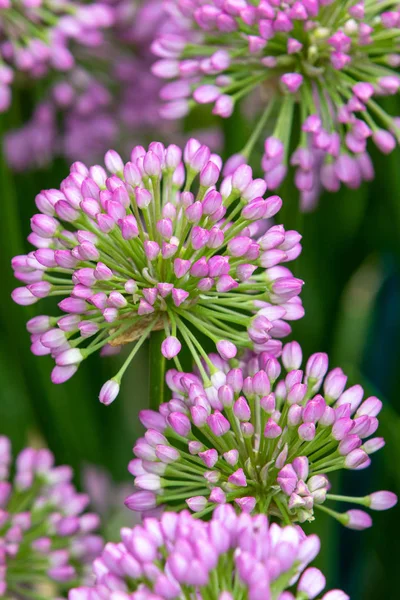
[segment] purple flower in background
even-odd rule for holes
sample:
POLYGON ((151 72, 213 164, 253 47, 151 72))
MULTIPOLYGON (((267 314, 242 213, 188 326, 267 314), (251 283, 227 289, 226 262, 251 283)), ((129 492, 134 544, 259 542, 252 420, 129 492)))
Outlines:
POLYGON ((51 70, 66 72, 74 67, 75 59, 70 47, 71 43, 93 47, 99 46, 103 41, 103 30, 108 28, 114 23, 114 9, 104 3, 83 4, 66 0, 55 4, 46 0, 42 1, 23 0, 17 3, 12 0, 3 0, 0 7, 0 112, 7 110, 11 103, 11 87, 14 79, 28 76, 36 79, 44 76, 51 70))
POLYGON ((51 584, 48 597, 61 596, 71 585, 84 584, 91 581, 89 565, 102 550, 103 541, 95 532, 99 525, 99 517, 95 513, 84 512, 89 502, 88 496, 77 492, 71 481, 73 476, 72 468, 65 466, 54 466, 54 456, 46 449, 25 448, 16 458, 15 469, 12 465, 11 446, 8 437, 0 436, 0 597, 25 599, 42 596, 42 587, 51 584), (11 480, 10 471, 14 474, 11 480))
POLYGON ((257 92, 266 106, 247 145, 237 158, 246 161, 258 137, 264 135, 265 148, 262 164, 269 190, 278 188, 286 176, 289 164, 295 168, 294 181, 301 194, 302 210, 310 210, 315 204, 322 187, 334 193, 343 184, 353 189, 374 178, 374 169, 366 147, 369 137, 385 155, 392 151, 399 139, 399 122, 385 111, 379 102, 380 97, 398 94, 400 79, 394 69, 400 65, 398 34, 400 12, 396 2, 368 2, 353 0, 342 6, 332 0, 260 1, 253 3, 242 0, 175 2, 165 0, 165 8, 178 31, 161 35, 153 44, 153 52, 161 59, 153 65, 153 72, 162 79, 172 79, 161 89, 161 97, 166 103, 162 111, 164 118, 177 118, 189 112, 194 104, 211 104, 213 114, 228 118, 244 96, 257 92), (300 130, 291 126, 298 112, 300 130))
POLYGON ((100 517, 102 525, 102 531, 106 540, 115 540, 119 535, 119 531, 122 526, 128 526, 132 527, 141 522, 141 518, 139 513, 134 513, 128 510, 124 503, 125 498, 131 493, 131 485, 129 481, 119 482, 115 482, 107 470, 99 466, 89 464, 84 466, 82 474, 82 487, 84 491, 88 496, 90 500, 90 505, 93 509, 100 517))
POLYGON ((32 352, 37 355, 51 355, 57 362, 51 377, 54 383, 64 382, 72 376, 86 357, 102 349, 107 351, 136 340, 130 354, 114 378, 104 384, 99 397, 104 404, 110 404, 118 394, 122 376, 139 348, 152 330, 164 330, 166 335, 160 351, 181 369, 178 357, 182 342, 187 345, 203 376, 205 386, 210 385, 216 369, 199 342, 196 330, 213 340, 224 359, 234 358, 238 347, 278 354, 282 348, 279 339, 292 332, 288 321, 304 316, 299 296, 303 283, 281 264, 294 260, 301 253, 300 234, 266 221, 279 212, 282 202, 278 196, 262 198, 267 186, 263 179, 253 179, 251 167, 243 164, 217 186, 222 167, 222 159, 195 139, 190 139, 183 152, 178 146, 153 142, 147 149, 137 145, 131 152, 131 161, 125 164, 117 153, 111 149, 105 156, 106 170, 98 164, 89 168, 76 162, 59 189, 43 190, 35 199, 40 212, 31 218, 32 232, 27 239, 37 248, 28 254, 14 257, 12 264, 16 278, 27 285, 14 289, 12 296, 16 304, 31 305, 46 297, 56 296, 63 315, 58 317, 40 316, 30 320, 26 326, 32 337, 32 352), (206 360, 211 378, 205 371, 201 359, 206 360))
POLYGON ((379 511, 391 508, 397 501, 396 495, 386 491, 377 492, 361 498, 348 498, 330 493, 329 473, 342 469, 359 470, 368 467, 371 461, 370 455, 384 446, 384 439, 373 436, 378 426, 377 416, 383 404, 374 396, 363 400, 364 392, 361 386, 355 385, 346 389, 347 378, 339 367, 328 372, 328 356, 322 352, 312 355, 301 371, 302 351, 296 341, 284 346, 280 361, 266 352, 243 361, 223 361, 217 354, 210 357, 218 371, 213 378, 213 386, 207 388, 195 373, 182 373, 172 370, 167 373, 167 381, 174 398, 160 406, 159 412, 143 410, 139 418, 148 431, 136 443, 133 450, 137 458, 131 461, 128 469, 135 477, 136 492, 126 499, 126 505, 133 510, 145 511, 159 505, 172 506, 178 510, 186 505, 200 516, 209 513, 219 504, 234 503, 243 511, 265 513, 278 517, 286 524, 313 520, 315 509, 326 511, 350 529, 363 529, 372 525, 370 516, 359 509, 340 514, 325 506, 326 501, 346 501, 379 511))
POLYGON ((117 144, 121 150, 131 150, 135 137, 148 135, 150 128, 157 129, 159 135, 174 131, 176 126, 162 120, 159 115, 160 101, 158 96, 161 83, 149 70, 153 59, 150 52, 150 44, 155 34, 161 32, 163 21, 160 0, 153 0, 140 6, 135 2, 117 1, 108 3, 107 9, 114 15, 113 25, 109 28, 100 45, 74 48, 74 68, 54 80, 28 122, 18 129, 10 131, 5 137, 4 147, 8 162, 13 169, 19 171, 43 166, 57 156, 62 156, 71 161, 76 160, 92 163, 101 159, 107 149, 117 144))
MULTIPOLYGON (((179 513, 164 513, 160 519, 146 518, 142 526, 121 529, 121 542, 117 544, 107 543, 100 558, 95 561, 93 567, 97 582, 91 587, 81 587, 70 591, 68 600, 97 600, 161 599, 170 600, 177 599, 204 600, 210 597, 221 600, 233 600, 244 597, 254 600, 276 598, 294 600, 295 596, 286 589, 293 587, 297 589, 296 598, 313 599, 320 595, 325 586, 325 577, 317 568, 307 566, 318 554, 320 546, 319 538, 315 535, 306 536, 300 528, 293 526, 281 527, 275 523, 269 525, 266 517, 262 515, 252 517, 246 514, 237 515, 231 506, 222 506, 217 509, 209 522, 197 520, 186 511, 179 513)), ((323 596, 321 600, 348 600, 350 596, 338 590, 333 590, 323 596)))
POLYGON ((39 169, 45 167, 53 158, 56 151, 57 141, 57 129, 56 116, 50 102, 46 101, 41 103, 35 107, 33 115, 30 121, 18 129, 12 130, 6 133, 3 140, 4 151, 8 164, 16 171, 21 172, 29 168, 39 169))
MULTIPOLYGON (((105 469, 96 465, 88 464, 84 466, 82 476, 82 486, 90 499, 90 504, 101 517, 104 521, 109 520, 113 513, 120 509, 126 496, 126 492, 128 483, 118 483, 114 482, 109 472, 105 469)), ((132 522, 132 525, 137 523, 132 522)))
MULTIPOLYGON (((151 141, 157 131, 157 137, 185 144, 188 137, 181 132, 178 124, 162 119, 159 113, 162 104, 158 94, 163 83, 151 72, 151 64, 155 61, 150 51, 150 45, 155 35, 172 30, 162 12, 161 0, 151 0, 140 5, 133 1, 117 0, 109 3, 115 15, 114 25, 108 29, 101 45, 94 47, 78 47, 74 49, 75 67, 65 74, 56 77, 35 109, 30 120, 17 129, 10 130, 4 137, 4 150, 8 163, 13 170, 18 171, 43 167, 59 155, 72 162, 77 160, 92 164, 101 160, 108 148, 115 147, 124 155, 128 156, 133 144, 151 141)), ((203 142, 217 150, 221 145, 222 134, 219 130, 207 128, 197 133, 203 142)))

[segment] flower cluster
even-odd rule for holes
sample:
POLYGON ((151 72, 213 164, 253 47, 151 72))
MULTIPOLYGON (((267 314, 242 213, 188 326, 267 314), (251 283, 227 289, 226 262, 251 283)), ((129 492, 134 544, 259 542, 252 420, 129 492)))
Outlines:
MULTIPOLYGON (((244 597, 254 600, 276 598, 294 600, 295 596, 286 589, 295 585, 297 589, 296 598, 315 599, 325 588, 325 578, 317 568, 307 566, 318 554, 320 545, 318 537, 314 535, 306 536, 299 527, 289 526, 282 528, 276 523, 269 525, 266 517, 262 515, 252 517, 246 514, 237 515, 231 506, 221 506, 215 512, 210 522, 196 520, 186 511, 179 513, 164 513, 160 519, 146 518, 142 525, 131 529, 125 528, 121 530, 121 543, 107 543, 101 556, 94 563, 96 582, 93 587, 84 587, 69 591, 69 600, 94 600, 98 598, 125 600, 132 598, 158 598, 168 600, 185 598, 191 600, 213 598, 223 600, 244 597)), ((340 590, 333 590, 323 595, 323 600, 348 600, 348 596, 340 590)))
POLYGON ((345 390, 347 378, 339 367, 328 372, 328 356, 323 353, 313 354, 302 371, 302 351, 296 341, 284 345, 281 361, 287 374, 281 377, 281 362, 264 352, 233 368, 217 356, 212 358, 220 373, 212 389, 204 389, 201 379, 195 374, 183 374, 173 370, 167 373, 167 382, 173 393, 173 399, 160 406, 159 412, 144 410, 139 416, 147 431, 134 447, 135 458, 128 467, 135 478, 135 485, 139 490, 126 499, 126 505, 133 510, 147 510, 159 505, 182 507, 186 505, 201 516, 213 510, 215 505, 233 502, 244 511, 272 514, 287 524, 314 520, 314 509, 321 509, 332 515, 348 528, 361 529, 372 525, 368 513, 353 509, 341 514, 324 506, 326 499, 351 502, 376 510, 388 509, 398 501, 394 493, 382 491, 360 498, 349 498, 331 494, 328 473, 341 469, 359 470, 368 467, 371 461, 369 455, 384 446, 383 438, 371 438, 378 426, 377 416, 382 405, 376 397, 369 397, 363 401, 363 388, 357 384, 345 390))
POLYGON ((160 0, 152 0, 141 5, 123 0, 118 0, 111 4, 115 19, 112 27, 108 29, 101 46, 76 48, 74 53, 75 67, 55 80, 35 109, 31 119, 21 127, 6 133, 4 144, 8 164, 17 171, 43 166, 56 156, 62 156, 71 161, 81 160, 86 163, 98 162, 107 149, 116 145, 123 151, 129 151, 138 135, 148 136, 151 129, 167 135, 177 127, 159 118, 160 103, 159 94, 161 83, 150 71, 151 62, 150 43, 162 24, 162 13, 160 0))
POLYGON ((11 102, 11 85, 16 74, 38 78, 44 76, 50 68, 62 71, 70 70, 74 65, 74 57, 69 48, 70 42, 76 42, 81 45, 95 47, 103 42, 103 29, 110 27, 114 20, 114 12, 111 6, 100 3, 80 4, 74 1, 64 0, 60 2, 22 0, 18 3, 11 0, 3 0, 0 9, 0 112, 6 111, 11 102))
POLYGON ((205 385, 210 386, 217 370, 209 359, 193 329, 209 337, 226 360, 235 356, 238 346, 278 354, 282 348, 279 339, 292 331, 287 320, 302 318, 303 310, 299 296, 303 282, 293 276, 289 269, 280 265, 296 258, 301 251, 300 234, 266 221, 280 210, 282 202, 278 196, 262 197, 266 189, 265 180, 253 179, 251 167, 243 164, 217 186, 223 161, 195 139, 190 139, 183 152, 176 146, 152 142, 147 151, 139 145, 132 150, 131 161, 125 164, 114 150, 104 157, 108 173, 99 164, 88 169, 83 163, 75 163, 60 188, 41 192, 35 199, 40 213, 31 218, 32 233, 27 237, 37 250, 14 258, 12 263, 16 278, 28 285, 14 289, 12 297, 20 305, 30 305, 47 296, 66 296, 57 304, 65 314, 59 317, 39 316, 29 320, 27 327, 32 336, 32 352, 38 355, 51 354, 57 362, 52 374, 53 383, 61 383, 73 375, 84 358, 101 349, 109 351, 136 339, 136 344, 116 376, 103 386, 99 399, 107 405, 118 395, 121 377, 140 346, 153 330, 166 330, 161 352, 180 369, 178 357, 182 340, 187 344, 203 376, 205 385), (211 380, 205 371, 201 359, 208 364, 211 380))
POLYGON ((86 568, 99 554, 103 546, 102 539, 93 533, 99 526, 99 516, 84 511, 89 501, 87 495, 78 493, 71 483, 73 473, 69 466, 54 467, 54 456, 46 449, 37 450, 27 447, 16 457, 14 481, 9 480, 12 459, 10 441, 2 435, 0 441, 0 598, 38 598, 42 586, 52 583, 53 598, 61 594, 71 585, 78 585, 91 580, 86 568))
POLYGON ((303 209, 313 206, 322 187, 330 191, 337 191, 342 183, 351 188, 357 188, 363 180, 370 180, 374 175, 372 163, 366 149, 369 137, 383 153, 391 152, 399 138, 399 122, 383 109, 378 101, 381 96, 397 94, 400 86, 400 79, 394 70, 400 63, 398 39, 400 13, 397 1, 377 2, 358 0, 341 3, 330 0, 263 0, 251 3, 246 0, 171 2, 165 0, 166 9, 181 32, 159 36, 153 45, 153 52, 161 59, 153 66, 153 72, 161 78, 176 80, 162 87, 161 96, 166 102, 163 112, 164 118, 176 118, 186 114, 194 104, 212 104, 214 114, 229 118, 237 102, 257 89, 266 108, 254 133, 238 159, 246 160, 259 134, 264 133, 265 149, 262 164, 269 187, 276 189, 286 176, 289 163, 296 168, 295 182, 302 195, 303 209), (293 135, 292 123, 297 105, 301 130, 293 135))

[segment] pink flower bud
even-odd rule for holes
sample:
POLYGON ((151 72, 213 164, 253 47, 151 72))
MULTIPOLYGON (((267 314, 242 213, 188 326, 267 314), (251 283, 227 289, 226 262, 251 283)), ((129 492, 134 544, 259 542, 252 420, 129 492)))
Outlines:
POLYGON ((367 454, 360 447, 350 452, 345 458, 344 464, 345 468, 350 469, 360 470, 368 467, 371 462, 371 460, 367 454))
POLYGON ((290 93, 296 93, 302 85, 303 81, 303 76, 297 73, 285 73, 280 79, 282 83, 290 93))
POLYGON ((367 497, 369 509, 370 508, 374 510, 381 511, 389 509, 396 505, 398 501, 396 494, 388 491, 379 491, 371 494, 367 497))
POLYGON ((216 345, 219 353, 221 357, 225 360, 229 360, 235 357, 237 353, 237 349, 235 345, 232 343, 226 340, 220 340, 216 345))
POLYGON ((264 429, 264 437, 268 439, 275 439, 281 435, 282 431, 281 427, 271 418, 267 421, 267 422, 264 429))
POLYGON ((107 406, 113 402, 119 394, 120 386, 118 382, 112 379, 111 379, 104 383, 102 387, 99 395, 99 399, 101 403, 107 406))
POLYGON ((201 512, 207 505, 208 501, 206 497, 202 496, 195 496, 197 497, 192 497, 187 499, 186 502, 190 509, 194 512, 201 512))
POLYGON ((300 345, 296 342, 292 342, 285 345, 283 349, 282 356, 282 360, 283 364, 287 370, 299 369, 301 365, 302 361, 302 351, 300 345))
POLYGON ((382 153, 386 154, 390 154, 394 149, 396 145, 396 140, 392 134, 385 130, 381 129, 374 132, 372 136, 373 141, 382 153))
POLYGON ((356 509, 352 509, 343 514, 343 524, 347 527, 351 529, 358 530, 363 530, 372 526, 372 520, 370 516, 366 512, 356 509))
POLYGON ((231 475, 228 478, 228 482, 231 483, 236 486, 241 487, 247 487, 247 480, 245 475, 243 469, 240 468, 231 475))
POLYGON ((83 360, 84 356, 80 350, 76 348, 73 348, 66 350, 57 355, 56 359, 56 363, 58 366, 62 366, 77 365, 83 360))
POLYGON ((317 380, 321 380, 325 375, 327 371, 328 367, 328 356, 324 353, 317 353, 312 355, 307 362, 306 369, 306 374, 310 379, 317 380))
POLYGON ((321 600, 350 600, 350 598, 346 593, 341 590, 340 590, 334 589, 336 590, 331 590, 325 594, 324 595, 321 600))
POLYGON ((190 422, 187 416, 181 413, 175 412, 170 414, 167 418, 168 423, 177 434, 183 437, 187 437, 191 430, 190 422))
POLYGON ((131 510, 140 512, 152 509, 157 506, 156 497, 154 493, 146 491, 141 491, 133 494, 128 497, 124 502, 125 506, 131 510))
POLYGON ((50 216, 42 214, 36 214, 31 219, 31 225, 32 231, 42 237, 46 238, 50 238, 54 236, 58 230, 59 224, 57 220, 50 216))
POLYGON ((319 569, 312 567, 306 570, 302 575, 299 581, 297 588, 298 592, 305 594, 307 598, 311 599, 316 598, 317 595, 324 589, 326 582, 325 578, 319 569))
POLYGON ((214 102, 218 98, 221 93, 221 89, 214 85, 206 84, 200 86, 194 91, 193 96, 194 100, 200 104, 205 104, 214 102))
POLYGON ((117 152, 113 150, 109 150, 106 154, 104 159, 107 169, 112 173, 122 173, 124 169, 124 164, 121 158, 117 152))
POLYGON ((367 454, 371 454, 379 450, 383 447, 385 446, 385 442, 383 438, 376 437, 366 441, 362 446, 362 448, 367 454))
POLYGON ((214 435, 218 437, 225 435, 230 429, 230 424, 228 420, 223 416, 221 412, 215 411, 214 413, 207 417, 207 423, 214 435))
POLYGON ((311 441, 314 439, 316 431, 315 430, 315 425, 314 423, 310 423, 306 422, 299 426, 298 431, 299 438, 305 441, 311 441))
POLYGON ((178 339, 174 336, 170 336, 162 342, 161 349, 163 356, 169 360, 178 355, 181 349, 181 344, 178 339))
POLYGON ((156 446, 155 453, 159 460, 166 464, 170 464, 180 459, 180 454, 178 450, 170 446, 163 444, 159 444, 156 446))
POLYGON ((247 497, 243 497, 234 499, 235 502, 240 508, 244 513, 246 513, 250 514, 254 509, 256 505, 256 498, 251 496, 247 497))

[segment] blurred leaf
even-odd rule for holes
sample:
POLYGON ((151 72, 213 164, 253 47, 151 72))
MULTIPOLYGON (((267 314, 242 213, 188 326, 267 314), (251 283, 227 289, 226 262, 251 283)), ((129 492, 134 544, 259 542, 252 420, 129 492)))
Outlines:
MULTIPOLYGON (((97 403, 97 381, 95 388, 90 381, 90 371, 79 373, 73 380, 62 386, 54 386, 50 380, 51 363, 49 359, 33 356, 29 350, 29 337, 25 327, 26 321, 37 313, 36 306, 28 307, 17 306, 10 298, 11 290, 21 284, 13 278, 10 263, 13 256, 24 253, 28 250, 28 245, 24 243, 23 237, 29 228, 29 220, 34 211, 34 196, 40 191, 39 184, 32 184, 32 177, 28 175, 13 176, 0 155, 0 175, 2 198, 2 218, 0 222, 0 267, 3 295, 0 305, 0 330, 2 337, 2 347, 7 349, 7 355, 12 368, 4 386, 0 390, 0 416, 7 410, 8 396, 14 393, 16 384, 21 386, 20 409, 21 418, 15 423, 15 427, 20 427, 20 434, 15 437, 22 442, 27 433, 23 429, 29 426, 29 420, 38 423, 50 447, 54 450, 61 461, 69 462, 76 468, 82 459, 93 460, 101 460, 102 452, 100 422, 96 415, 97 403), (24 411, 21 404, 28 405, 24 411), (25 417, 30 414, 30 419, 25 417)), ((61 172, 48 174, 49 179, 60 181, 65 175, 65 166, 61 172)), ((42 187, 46 182, 46 178, 41 173, 42 187)), ((4 115, 1 122, 4 131, 5 123, 4 115)))
MULTIPOLYGON (((373 384, 375 373, 369 371, 365 361, 366 349, 373 355, 377 347, 374 343, 368 345, 368 340, 374 339, 382 329, 374 330, 377 306, 381 304, 380 298, 387 276, 383 261, 374 256, 369 256, 351 278, 342 295, 333 346, 333 359, 332 366, 340 365, 349 377, 349 384, 360 383, 364 388, 367 395, 375 394, 383 400, 384 406, 379 418, 380 427, 377 433, 385 438, 387 445, 378 455, 374 454, 371 467, 362 472, 349 472, 342 475, 341 487, 344 494, 348 495, 361 496, 382 488, 400 492, 400 480, 396 461, 392 461, 394 456, 400 458, 400 416, 391 408, 389 400, 383 398, 384 392, 373 384)), ((348 592, 354 600, 381 597, 389 598, 394 587, 385 574, 385 561, 377 546, 385 546, 385 555, 389 558, 390 554, 399 550, 399 544, 393 536, 382 538, 380 528, 394 513, 374 513, 375 527, 367 532, 356 532, 343 530, 338 555, 342 557, 342 573, 339 585, 348 592), (365 550, 357 553, 361 539, 365 540, 365 550)), ((385 354, 390 351, 385 343, 385 354)), ((398 518, 395 522, 398 530, 398 518)))

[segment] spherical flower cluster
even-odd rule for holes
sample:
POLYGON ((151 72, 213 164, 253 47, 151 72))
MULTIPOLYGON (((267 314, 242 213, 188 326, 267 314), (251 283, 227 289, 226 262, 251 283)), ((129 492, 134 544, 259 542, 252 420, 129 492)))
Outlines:
POLYGON ((128 465, 138 491, 126 499, 126 505, 133 510, 145 511, 159 505, 181 507, 185 505, 202 517, 220 504, 233 502, 244 511, 272 514, 287 524, 314 520, 314 509, 326 510, 348 528, 361 529, 372 525, 368 513, 352 509, 342 515, 324 506, 326 500, 348 501, 376 510, 388 509, 398 501, 394 493, 382 491, 360 498, 349 498, 331 494, 328 474, 339 469, 361 470, 371 463, 370 455, 385 445, 382 438, 371 438, 378 426, 377 416, 382 405, 376 397, 369 397, 363 401, 363 388, 357 384, 345 390, 347 378, 339 367, 328 372, 328 356, 323 353, 313 354, 302 371, 302 351, 297 341, 284 345, 281 362, 265 352, 233 367, 215 355, 213 360, 220 373, 212 389, 204 389, 201 379, 193 373, 183 374, 173 370, 168 372, 167 381, 174 394, 172 400, 160 406, 159 412, 141 411, 140 418, 147 429, 145 436, 137 441, 134 447, 136 458, 128 465), (286 372, 281 378, 282 364, 286 372))
POLYGON ((103 545, 102 539, 93 533, 99 526, 99 516, 84 511, 89 501, 87 495, 78 493, 71 482, 73 474, 69 466, 54 467, 54 456, 46 449, 25 448, 16 458, 13 480, 9 478, 12 459, 10 440, 0 435, 0 598, 38 598, 43 585, 48 586, 50 580, 53 594, 49 598, 56 598, 72 585, 78 585, 91 580, 86 568, 99 554, 103 545))
POLYGON ((181 117, 195 104, 212 104, 214 114, 229 118, 237 102, 257 89, 266 108, 249 142, 237 159, 246 160, 258 136, 264 132, 265 148, 262 164, 270 189, 277 189, 286 176, 289 163, 295 168, 295 184, 301 192, 303 209, 309 209, 313 206, 322 187, 330 191, 337 191, 342 183, 351 188, 357 188, 363 180, 370 180, 375 174, 366 148, 369 137, 384 154, 392 151, 400 134, 398 120, 387 114, 378 101, 379 97, 396 94, 400 86, 400 80, 394 68, 400 65, 398 36, 400 13, 396 2, 375 2, 352 0, 343 4, 330 0, 259 0, 253 3, 246 0, 173 2, 165 1, 166 9, 181 30, 178 34, 161 36, 153 43, 153 51, 160 59, 153 67, 153 72, 163 79, 175 79, 161 90, 161 97, 167 102, 162 112, 165 118, 181 117), (291 127, 297 107, 301 126, 300 132, 291 127), (289 148, 296 149, 289 158, 289 148))
POLYGON ((150 45, 156 33, 160 31, 164 20, 160 0, 151 0, 139 6, 135 1, 117 0, 110 5, 115 17, 113 26, 108 29, 100 46, 74 48, 75 66, 68 73, 56 78, 36 107, 29 121, 6 134, 4 142, 5 155, 12 169, 19 171, 44 166, 57 156, 61 156, 72 162, 77 160, 92 164, 100 160, 108 148, 116 146, 120 149, 129 152, 138 136, 148 136, 151 130, 166 135, 177 129, 176 125, 161 119, 158 112, 161 105, 159 97, 161 82, 151 73, 150 68, 153 58, 150 52, 150 45))
POLYGON ((70 41, 86 46, 97 46, 103 42, 103 29, 111 26, 114 20, 114 11, 110 5, 99 3, 81 4, 67 0, 56 3, 47 0, 41 1, 23 0, 17 3, 12 0, 2 0, 0 8, 0 112, 6 111, 11 102, 11 85, 16 74, 20 75, 28 75, 35 78, 42 77, 51 69, 66 71, 74 67, 74 57, 69 48, 70 41))
MULTIPOLYGON (((246 514, 236 515, 231 506, 222 506, 217 509, 209 522, 197 520, 186 511, 179 513, 164 513, 160 519, 146 518, 142 525, 131 529, 125 528, 121 530, 121 543, 107 543, 101 556, 94 562, 95 586, 70 590, 69 600, 87 600, 172 599, 204 600, 211 597, 220 600, 231 600, 245 597, 251 600, 267 600, 274 597, 283 600, 294 600, 295 596, 286 589, 295 585, 297 592, 296 598, 315 599, 325 588, 325 577, 317 568, 307 566, 318 554, 320 545, 318 537, 314 535, 306 536, 299 527, 289 526, 282 528, 275 523, 269 525, 265 515, 252 516, 246 514)), ((323 600, 348 600, 348 595, 339 590, 333 590, 323 595, 323 600)))
POLYGON ((216 344, 223 358, 232 358, 240 347, 279 353, 282 345, 276 338, 285 337, 291 330, 288 320, 302 318, 303 310, 299 296, 303 282, 293 276, 289 269, 280 265, 296 258, 301 251, 300 234, 265 221, 279 212, 282 202, 278 196, 262 197, 266 189, 265 180, 252 178, 252 168, 243 164, 217 188, 223 161, 195 139, 190 139, 183 152, 176 146, 152 142, 147 151, 139 145, 132 150, 130 162, 124 164, 117 152, 109 151, 105 158, 107 171, 97 164, 89 169, 83 163, 75 163, 60 188, 41 192, 35 199, 40 212, 31 218, 32 233, 27 237, 37 250, 14 258, 12 263, 16 278, 28 285, 14 289, 12 297, 20 305, 30 305, 47 296, 63 297, 58 306, 65 314, 59 317, 39 316, 29 320, 27 327, 32 336, 32 352, 38 355, 51 354, 57 362, 52 374, 53 383, 61 383, 73 375, 84 358, 101 349, 108 351, 135 340, 136 344, 116 376, 103 386, 99 399, 107 405, 116 398, 122 376, 140 346, 152 331, 165 330, 165 337, 160 351, 180 369, 178 356, 182 341, 188 346, 204 378, 205 386, 210 385, 216 369, 209 359, 193 329, 207 336, 216 344), (201 357, 209 364, 211 381, 203 368, 201 357))

